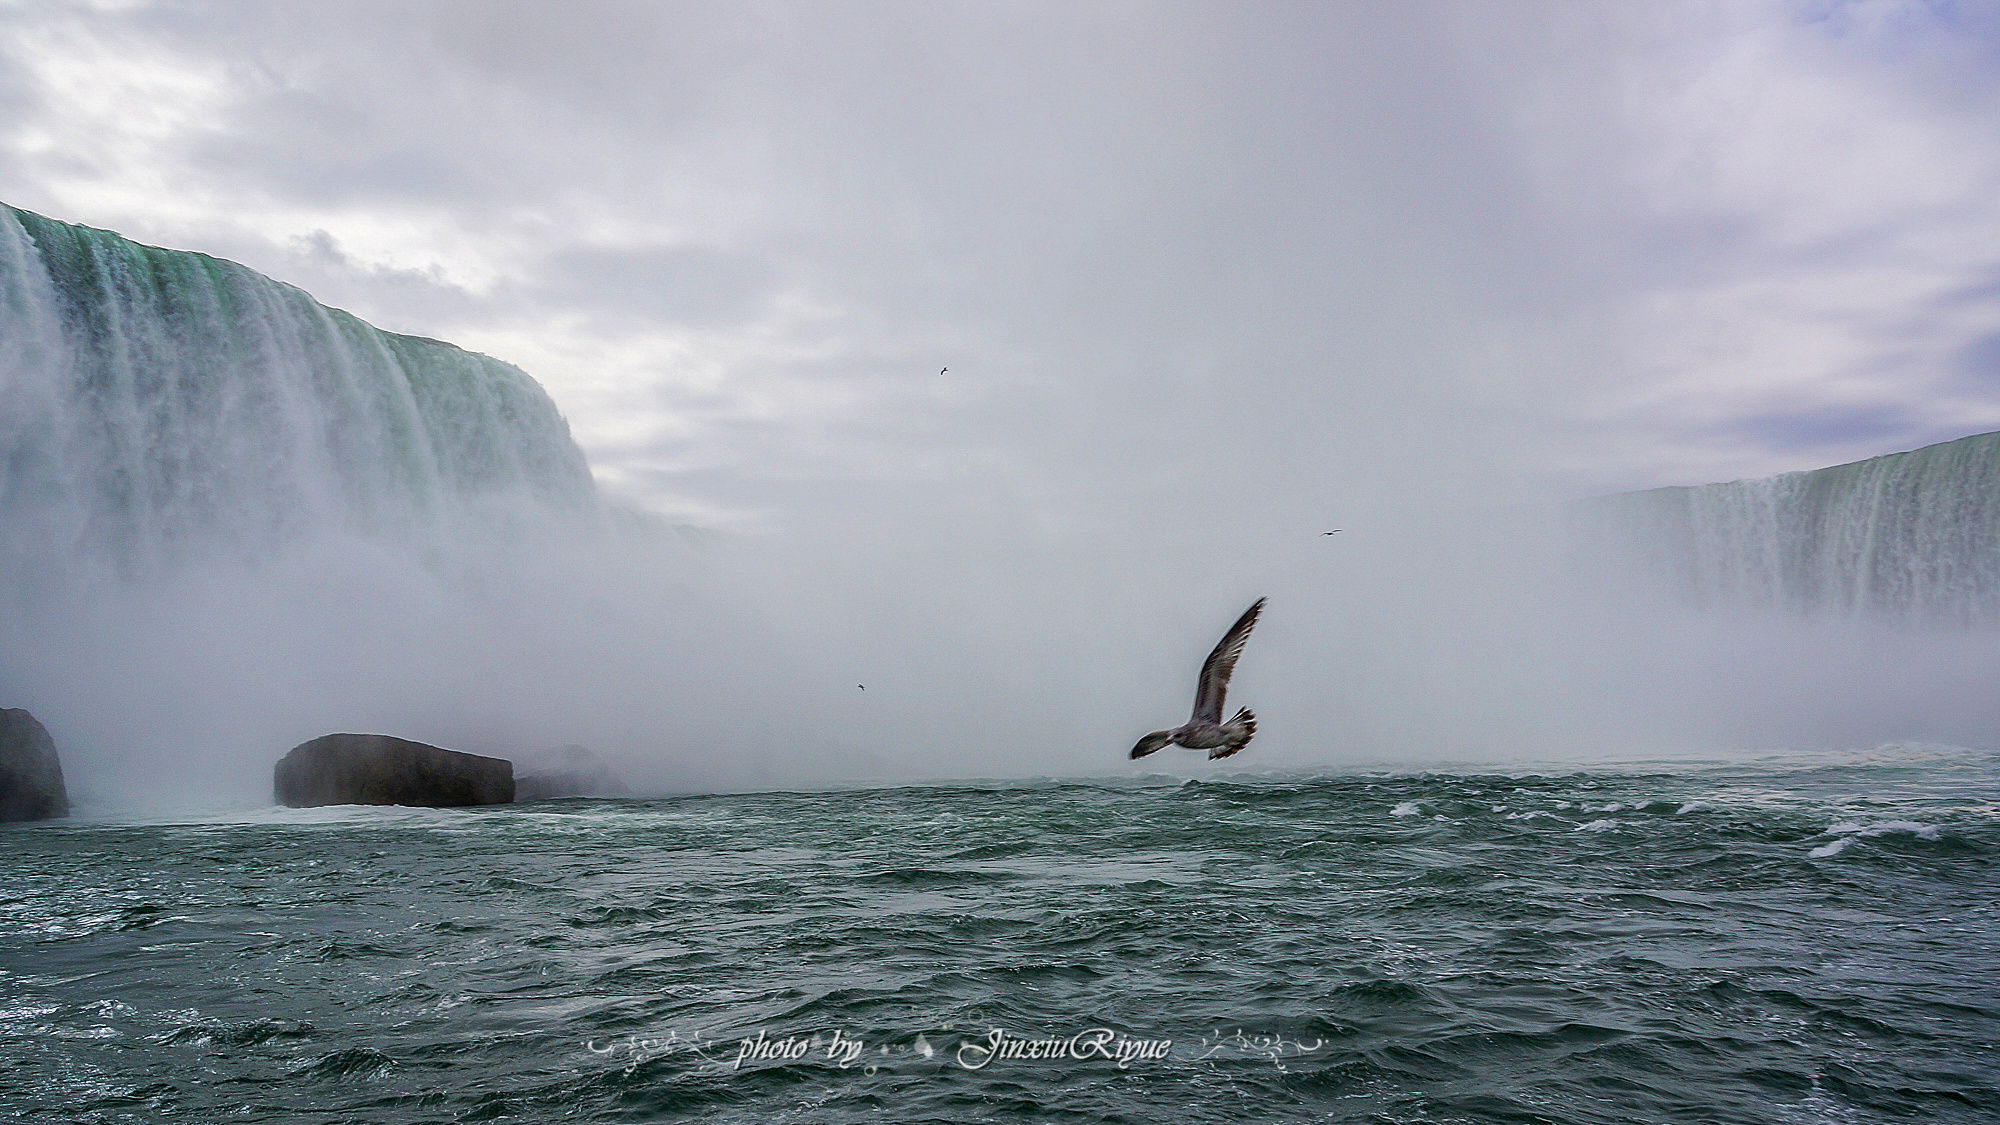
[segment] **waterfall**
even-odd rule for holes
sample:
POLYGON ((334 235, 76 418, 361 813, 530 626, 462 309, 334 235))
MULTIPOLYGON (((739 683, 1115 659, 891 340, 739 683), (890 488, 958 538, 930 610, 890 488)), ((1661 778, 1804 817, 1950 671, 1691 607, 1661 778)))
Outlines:
POLYGON ((1706 608, 1746 606, 1816 617, 1881 618, 1967 625, 2000 625, 2000 433, 1988 433, 1853 463, 1755 480, 1624 493, 1585 502, 1580 513, 1586 541, 1594 551, 1689 603, 1706 608))
POLYGON ((744 784, 770 761, 799 772, 827 753, 826 703, 851 701, 796 671, 788 642, 774 637, 713 558, 688 549, 655 520, 601 497, 555 403, 519 368, 436 341, 384 332, 245 267, 201 254, 163 250, 0 205, 0 706, 30 708, 58 740, 73 801, 125 803, 270 799, 273 765, 289 747, 331 732, 378 732, 508 760, 574 742, 617 760, 628 782, 662 789, 744 784))
POLYGON ((116 235, 0 205, 0 516, 8 528, 2 552, 18 587, 33 574, 102 566, 128 579, 215 554, 253 560, 318 532, 417 545, 443 528, 517 519, 523 513, 587 512, 596 502, 589 469, 550 398, 528 375, 511 365, 434 340, 387 333, 240 265, 201 254, 143 246, 116 235))

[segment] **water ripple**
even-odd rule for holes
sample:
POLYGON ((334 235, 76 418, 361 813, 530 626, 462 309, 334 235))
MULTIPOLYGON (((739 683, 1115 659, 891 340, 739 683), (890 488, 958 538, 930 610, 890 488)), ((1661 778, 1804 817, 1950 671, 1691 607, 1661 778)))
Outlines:
POLYGON ((1745 1122, 1992 1121, 2000 1111, 2000 759, 1532 776, 1487 774, 995 785, 565 803, 560 809, 254 816, 194 825, 79 824, 10 832, 0 878, 0 1117, 84 1122, 365 1120, 386 1125, 477 1120, 956 1121, 1745 1122), (1074 1044, 1095 1031, 1129 1045, 1170 1039, 1161 1056, 1117 1061, 1074 1044))

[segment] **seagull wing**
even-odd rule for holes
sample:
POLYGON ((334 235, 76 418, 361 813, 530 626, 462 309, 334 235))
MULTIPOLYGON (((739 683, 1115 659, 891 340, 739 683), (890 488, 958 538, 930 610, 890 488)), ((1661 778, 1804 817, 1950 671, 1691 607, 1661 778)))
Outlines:
POLYGON ((1225 634, 1205 661, 1200 677, 1191 722, 1220 723, 1227 686, 1238 658, 1266 600, 1260 597, 1225 634))

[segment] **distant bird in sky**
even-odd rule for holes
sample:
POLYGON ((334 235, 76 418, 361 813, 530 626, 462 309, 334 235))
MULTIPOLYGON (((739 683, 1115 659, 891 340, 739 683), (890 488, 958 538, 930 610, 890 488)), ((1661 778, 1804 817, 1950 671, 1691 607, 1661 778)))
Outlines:
POLYGON ((1345 529, 1333 529, 1333 530, 1321 533, 1324 535, 1330 535, 1338 533, 1345 529))
POLYGON ((858 684, 857 687, 860 690, 865 691, 865 685, 858 684))
POLYGON ((1256 728, 1255 715, 1247 708, 1241 709, 1226 723, 1220 722, 1226 690, 1235 664, 1266 600, 1260 597, 1223 636, 1202 666, 1191 721, 1175 729, 1150 733, 1139 740, 1129 753, 1132 760, 1143 757, 1171 744, 1208 751, 1210 761, 1227 757, 1241 750, 1253 738, 1256 728))
POLYGON ((944 367, 946 368, 941 368, 939 374, 942 375, 948 371, 948 367, 944 367))

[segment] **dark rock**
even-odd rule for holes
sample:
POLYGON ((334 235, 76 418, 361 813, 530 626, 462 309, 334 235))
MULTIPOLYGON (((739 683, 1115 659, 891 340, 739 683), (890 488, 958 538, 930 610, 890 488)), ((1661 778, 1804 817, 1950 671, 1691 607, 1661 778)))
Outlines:
POLYGON ((590 750, 582 746, 570 745, 544 755, 534 763, 534 768, 517 779, 514 799, 518 802, 565 797, 612 797, 629 796, 631 791, 608 765, 590 750))
POLYGON ((52 739, 41 723, 26 709, 0 709, 0 822, 46 819, 67 816, 69 808, 60 762, 52 739))
POLYGON ((458 752, 384 735, 331 734, 304 743, 290 751, 275 767, 275 792, 278 802, 297 808, 337 804, 364 804, 449 807, 510 803, 516 796, 511 761, 458 752))

